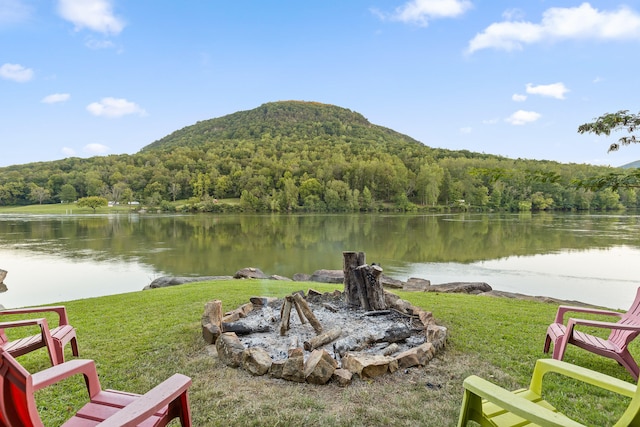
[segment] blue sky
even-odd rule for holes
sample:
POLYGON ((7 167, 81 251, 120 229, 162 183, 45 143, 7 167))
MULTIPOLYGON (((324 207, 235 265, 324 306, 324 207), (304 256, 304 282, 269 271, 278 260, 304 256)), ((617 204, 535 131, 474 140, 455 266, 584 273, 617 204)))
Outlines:
POLYGON ((66 158, 132 153, 175 130, 205 120, 279 100, 304 100, 333 104, 359 112, 371 122, 404 133, 432 147, 469 150, 511 157, 618 166, 640 158, 640 146, 623 147, 619 152, 606 154, 609 144, 617 138, 577 134, 577 126, 603 114, 624 109, 639 112, 638 49, 640 42, 640 1, 594 0, 590 2, 550 0, 281 0, 277 1, 61 0, 0 0, 0 166, 66 158))

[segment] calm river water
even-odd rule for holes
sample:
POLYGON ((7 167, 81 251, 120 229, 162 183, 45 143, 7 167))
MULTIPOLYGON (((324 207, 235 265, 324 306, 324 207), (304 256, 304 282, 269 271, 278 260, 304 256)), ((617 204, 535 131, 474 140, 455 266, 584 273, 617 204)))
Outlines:
POLYGON ((42 216, 28 215, 0 215, 0 268, 9 271, 5 282, 10 290, 0 295, 0 304, 9 307, 51 303, 140 290, 154 279, 166 275, 185 276, 232 275, 242 267, 257 267, 266 273, 291 277, 296 273, 311 273, 318 269, 342 269, 342 251, 364 251, 368 263, 376 262, 382 266, 386 275, 403 280, 413 276, 428 279, 434 284, 456 281, 482 281, 499 290, 588 302, 614 308, 628 308, 640 283, 635 266, 640 259, 640 219, 632 214, 586 214, 564 213, 514 214, 463 214, 387 215, 81 215, 42 216))

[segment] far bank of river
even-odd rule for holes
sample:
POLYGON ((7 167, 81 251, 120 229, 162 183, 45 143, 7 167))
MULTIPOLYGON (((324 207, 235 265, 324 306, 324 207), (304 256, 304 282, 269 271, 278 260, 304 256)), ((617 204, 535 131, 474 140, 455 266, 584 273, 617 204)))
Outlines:
POLYGON ((202 276, 231 275, 243 267, 258 267, 266 273, 291 277, 296 273, 310 273, 319 269, 342 269, 342 251, 364 251, 368 261, 382 265, 385 274, 400 280, 416 277, 428 279, 434 284, 458 281, 482 281, 498 290, 572 300, 625 309, 633 298, 638 285, 633 267, 640 253, 637 217, 629 214, 599 215, 544 213, 539 214, 337 215, 62 215, 54 216, 0 215, 0 268, 10 271, 5 281, 10 291, 0 295, 0 304, 9 307, 50 303, 102 295, 138 291, 159 276, 202 276))

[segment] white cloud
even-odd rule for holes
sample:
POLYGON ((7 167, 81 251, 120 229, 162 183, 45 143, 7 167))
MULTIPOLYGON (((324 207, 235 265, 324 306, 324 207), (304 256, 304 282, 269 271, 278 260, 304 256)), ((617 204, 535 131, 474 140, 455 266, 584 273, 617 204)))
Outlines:
POLYGON ((531 111, 519 110, 504 120, 513 125, 522 125, 533 122, 537 121, 541 116, 541 114, 531 111))
POLYGON ((526 22, 522 20, 514 21, 509 20, 492 24, 470 41, 467 50, 468 54, 486 48, 492 48, 510 51, 523 49, 523 45, 547 41, 551 42, 566 39, 626 40, 633 39, 637 40, 640 36, 640 14, 623 5, 616 11, 600 11, 594 8, 588 3, 584 3, 579 6, 571 8, 564 8, 556 7, 547 9, 543 14, 541 22, 537 23, 526 22))
POLYGON ((559 99, 565 99, 565 93, 569 92, 569 88, 568 90, 563 83, 560 82, 547 85, 541 85, 533 86, 530 82, 526 86, 526 92, 530 94, 534 94, 559 99))
POLYGON ((18 64, 14 64, 4 63, 0 68, 0 77, 18 82, 26 82, 32 79, 34 74, 33 70, 18 64))
POLYGON ((0 26, 20 23, 26 21, 30 16, 32 12, 32 7, 25 2, 20 0, 0 0, 0 26))
POLYGON ((462 14, 472 7, 472 3, 467 0, 411 0, 396 9, 393 13, 388 16, 378 11, 372 11, 381 18, 387 18, 396 21, 415 24, 422 26, 427 26, 429 21, 435 19, 456 17, 462 14))
POLYGON ((61 150, 62 153, 66 156, 70 157, 75 156, 76 152, 71 148, 67 147, 63 147, 61 150))
POLYGON ((472 128, 468 126, 467 127, 463 127, 459 129, 460 133, 463 134, 470 134, 472 132, 472 128))
POLYGON ((70 94, 66 93, 55 93, 57 94, 52 94, 45 97, 41 100, 42 103, 51 104, 63 102, 67 101, 70 97, 70 94))
POLYGON ((526 100, 527 98, 527 96, 522 94, 517 94, 517 93, 512 95, 512 100, 516 102, 522 102, 526 100))
POLYGON ((112 42, 108 40, 102 40, 90 39, 85 42, 85 46, 86 46, 91 49, 95 50, 106 49, 115 48, 115 44, 112 42))
POLYGON ((593 79, 592 83, 599 83, 605 80, 603 79, 605 78, 602 78, 599 76, 598 76, 593 79))
POLYGON ((86 145, 83 149, 83 151, 91 155, 96 155, 103 154, 107 153, 110 149, 109 147, 101 144, 95 143, 94 143, 86 145))
POLYGON ((71 22, 75 25, 77 31, 86 28, 94 31, 106 34, 118 34, 123 30, 125 25, 124 21, 113 14, 111 0, 58 0, 58 12, 62 18, 71 22))
POLYGON ((482 121, 483 124, 488 125, 492 125, 496 124, 501 120, 497 118, 493 118, 491 119, 486 119, 482 121))
POLYGON ((136 114, 142 116, 146 116, 146 111, 136 104, 125 99, 119 99, 108 97, 103 99, 99 102, 90 103, 86 108, 90 113, 96 116, 101 116, 111 118, 121 117, 122 116, 132 114, 136 114))

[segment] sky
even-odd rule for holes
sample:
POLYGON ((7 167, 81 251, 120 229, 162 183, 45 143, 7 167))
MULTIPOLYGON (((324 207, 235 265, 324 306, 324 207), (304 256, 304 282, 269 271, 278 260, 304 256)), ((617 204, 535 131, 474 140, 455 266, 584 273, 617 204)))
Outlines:
POLYGON ((372 123, 406 134, 431 147, 479 152, 517 158, 618 166, 640 159, 640 146, 623 147, 617 152, 607 153, 608 146, 623 134, 603 136, 577 134, 577 127, 604 114, 626 109, 637 114, 639 95, 640 0, 593 0, 589 2, 553 0, 235 0, 231 1, 115 0, 0 0, 0 166, 78 157, 131 154, 174 131, 201 121, 283 100, 313 101, 340 106, 362 114, 372 123))

